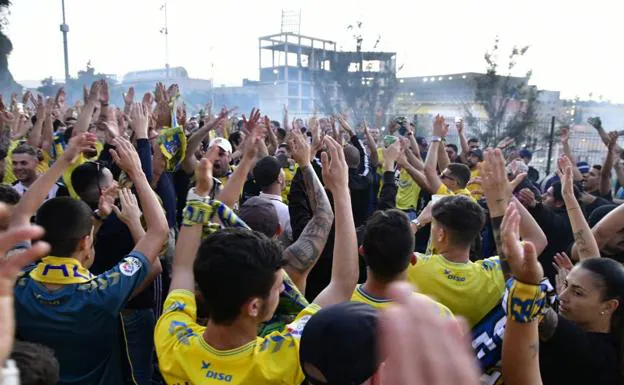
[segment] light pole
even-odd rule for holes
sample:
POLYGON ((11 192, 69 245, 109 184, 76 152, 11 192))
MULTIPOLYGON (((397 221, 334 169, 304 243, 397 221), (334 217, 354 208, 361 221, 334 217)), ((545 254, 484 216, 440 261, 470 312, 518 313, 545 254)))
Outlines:
POLYGON ((63 22, 60 26, 60 30, 63 35, 64 55, 65 77, 65 84, 68 85, 70 77, 69 72, 68 49, 68 40, 67 35, 69 31, 69 27, 66 23, 65 8, 65 0, 62 0, 62 16, 63 22))
POLYGON ((168 37, 168 26, 167 7, 167 3, 165 0, 165 2, 161 7, 160 9, 165 11, 164 12, 165 23, 164 27, 160 29, 160 31, 165 37, 165 47, 166 65, 165 63, 166 71, 166 75, 167 81, 170 77, 169 68, 170 68, 169 63, 169 58, 168 37))

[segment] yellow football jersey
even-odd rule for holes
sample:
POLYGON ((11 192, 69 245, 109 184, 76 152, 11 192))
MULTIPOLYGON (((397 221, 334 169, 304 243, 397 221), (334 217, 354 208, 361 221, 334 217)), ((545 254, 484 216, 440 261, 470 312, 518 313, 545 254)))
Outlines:
POLYGON ((420 292, 431 297, 449 308, 455 316, 465 316, 471 328, 476 324, 496 306, 499 305, 505 289, 505 283, 499 258, 493 257, 475 262, 470 261, 466 263, 455 263, 448 260, 439 254, 427 255, 417 253, 417 264, 408 266, 408 281, 418 287, 420 292))
MULTIPOLYGON (((351 301, 358 302, 362 302, 370 305, 376 309, 382 309, 387 307, 392 304, 392 300, 388 299, 381 298, 375 297, 367 293, 362 289, 362 285, 357 285, 355 290, 352 296, 351 301)), ((425 299, 430 302, 432 306, 435 306, 437 310, 440 315, 446 318, 454 318, 453 314, 449 308, 433 300, 427 296, 419 293, 414 293, 414 295, 425 299)))
MULTIPOLYGON (((473 184, 469 184, 466 189, 469 190, 472 196, 475 200, 477 200, 481 199, 483 195, 479 192, 477 191, 482 191, 482 187, 481 184, 475 184, 477 183, 473 184)), ((471 179, 478 177, 479 177, 479 170, 475 168, 474 170, 471 170, 471 179)))
POLYGON ((469 190, 464 188, 465 189, 460 189, 455 192, 452 192, 447 186, 442 183, 441 184, 439 188, 436 192, 435 194, 438 195, 462 195, 466 196, 475 200, 475 197, 473 197, 469 190))
POLYGON ((285 186, 281 193, 281 195, 283 203, 288 204, 288 195, 290 191, 291 184, 298 167, 296 163, 291 170, 291 167, 287 168, 284 168, 285 180, 285 186))
MULTIPOLYGON (((421 189, 420 187, 413 179, 405 169, 401 169, 399 173, 399 177, 397 181, 398 191, 397 189, 396 208, 401 210, 416 209, 418 204, 418 201, 421 189)), ((383 148, 377 148, 379 163, 377 170, 379 175, 383 175, 383 148)), ((380 184, 380 192, 381 190, 382 184, 380 184)))
MULTIPOLYGON (((2 183, 7 184, 12 184, 17 181, 17 179, 13 172, 12 157, 12 153, 15 148, 22 142, 20 141, 12 141, 10 146, 8 152, 5 162, 5 172, 4 177, 2 183)), ((40 175, 46 172, 49 168, 52 159, 49 153, 46 150, 42 151, 43 158, 36 167, 36 172, 40 175)))
POLYGON ((157 322, 154 340, 161 373, 168 384, 252 384, 256 385, 285 384, 300 385, 305 378, 299 363, 299 346, 301 333, 306 323, 319 309, 318 305, 311 304, 299 313, 293 322, 288 325, 284 331, 270 333, 265 338, 260 337, 238 348, 226 351, 218 350, 207 344, 203 337, 205 328, 196 323, 196 305, 194 293, 184 290, 174 290, 168 295, 164 305, 165 311, 157 322))

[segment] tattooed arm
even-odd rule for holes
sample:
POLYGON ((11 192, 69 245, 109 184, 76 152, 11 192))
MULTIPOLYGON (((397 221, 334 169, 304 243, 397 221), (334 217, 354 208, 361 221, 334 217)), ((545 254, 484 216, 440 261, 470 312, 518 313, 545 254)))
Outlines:
POLYGON ((596 241, 584 216, 579 203, 574 196, 573 185, 572 162, 566 157, 561 157, 558 161, 559 174, 562 184, 562 194, 574 237, 574 247, 577 251, 572 253, 574 258, 575 254, 581 260, 591 258, 600 257, 600 252, 596 241))
POLYGON ((296 241, 287 248, 284 252, 285 259, 287 263, 285 270, 301 292, 305 294, 305 287, 307 276, 319 257, 326 243, 332 224, 334 216, 329 200, 322 184, 321 183, 312 166, 309 164, 301 169, 306 193, 313 215, 296 241))
POLYGON ((513 321, 509 316, 505 331, 502 356, 503 356, 502 362, 506 385, 537 385, 542 383, 539 367, 539 344, 537 320, 527 323, 521 323, 513 321))

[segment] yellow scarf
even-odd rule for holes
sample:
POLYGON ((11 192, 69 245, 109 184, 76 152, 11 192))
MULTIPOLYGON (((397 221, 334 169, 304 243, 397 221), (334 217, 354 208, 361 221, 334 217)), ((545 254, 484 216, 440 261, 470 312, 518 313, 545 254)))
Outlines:
POLYGON ((35 269, 30 272, 30 277, 34 280, 42 283, 55 284, 67 284, 84 283, 96 278, 88 270, 84 268, 78 260, 72 258, 49 256, 42 259, 35 269))

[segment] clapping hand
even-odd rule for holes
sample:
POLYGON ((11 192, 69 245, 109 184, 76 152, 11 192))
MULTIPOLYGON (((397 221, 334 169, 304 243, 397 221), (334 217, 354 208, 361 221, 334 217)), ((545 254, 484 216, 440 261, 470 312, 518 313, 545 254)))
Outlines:
POLYGON ((304 167, 310 164, 311 158, 311 153, 310 146, 304 136, 301 132, 297 130, 293 130, 289 135, 287 140, 290 151, 292 157, 297 163, 300 167, 304 167))
POLYGON ((514 202, 511 202, 506 211, 501 226, 501 231, 503 246, 503 252, 509 265, 512 274, 517 280, 526 284, 538 285, 544 276, 542 267, 537 258, 537 253, 533 244, 529 241, 521 242, 520 240, 519 229, 521 218, 514 202))
POLYGON ((324 143, 328 150, 321 154, 322 169, 323 181, 326 188, 335 194, 338 193, 348 192, 348 168, 345 159, 343 148, 335 140, 328 136, 325 136, 324 143))
POLYGON ((136 197, 129 188, 123 188, 118 191, 118 193, 121 209, 114 205, 113 204, 112 208, 115 214, 121 221, 129 227, 132 224, 140 224, 142 213, 140 208, 136 197))

